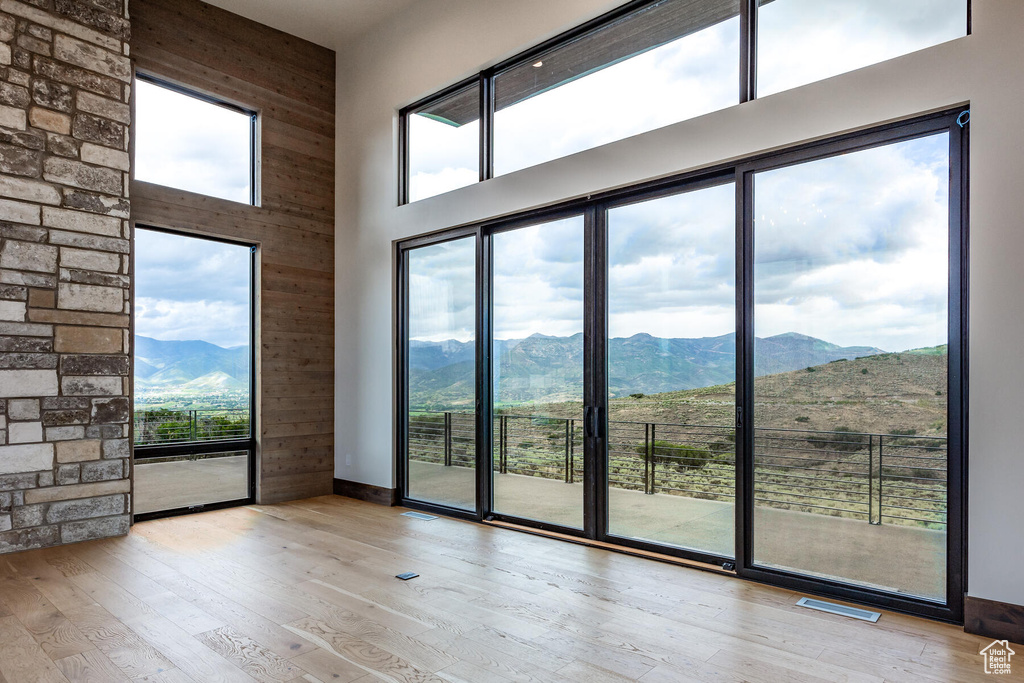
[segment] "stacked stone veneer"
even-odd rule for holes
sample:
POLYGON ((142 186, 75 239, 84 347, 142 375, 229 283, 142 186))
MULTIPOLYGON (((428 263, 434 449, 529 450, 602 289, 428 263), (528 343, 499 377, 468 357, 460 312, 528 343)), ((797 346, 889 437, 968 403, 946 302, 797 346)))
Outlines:
POLYGON ((0 0, 0 553, 127 533, 129 521, 129 274, 128 135, 131 70, 127 47, 129 24, 124 0, 0 0))

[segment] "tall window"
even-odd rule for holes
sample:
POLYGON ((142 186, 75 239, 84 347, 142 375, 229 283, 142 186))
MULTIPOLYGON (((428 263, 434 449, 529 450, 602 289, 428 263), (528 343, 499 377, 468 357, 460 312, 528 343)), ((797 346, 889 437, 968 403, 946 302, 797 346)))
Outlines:
POLYGON ((135 448, 135 515, 145 515, 250 500, 252 496, 253 427, 252 302, 253 250, 251 246, 139 228, 135 236, 134 436, 135 448))
POLYGON ((762 0, 653 0, 631 3, 500 64, 459 85, 405 108, 401 114, 400 202, 414 201, 552 160, 724 108, 886 60, 966 35, 969 23, 967 0, 762 0))
POLYGON ((136 179, 246 204, 256 204, 255 169, 256 113, 141 77, 136 80, 135 93, 136 118, 134 171, 136 179))

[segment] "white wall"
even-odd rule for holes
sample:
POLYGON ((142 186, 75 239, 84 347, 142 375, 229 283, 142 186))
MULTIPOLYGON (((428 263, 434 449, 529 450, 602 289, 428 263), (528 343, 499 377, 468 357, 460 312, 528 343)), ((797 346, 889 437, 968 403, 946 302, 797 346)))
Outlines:
POLYGON ((394 486, 394 240, 537 206, 965 103, 971 102, 971 240, 969 593, 979 597, 1024 605, 1024 467, 1020 410, 1024 403, 1024 361, 1017 353, 1024 335, 1024 286, 1020 262, 1024 252, 1021 197, 1024 192, 1024 115, 1024 3, 1019 0, 974 0, 974 35, 864 69, 671 126, 407 206, 396 206, 397 110, 403 106, 618 4, 607 0, 423 0, 397 18, 379 26, 338 57, 337 324, 336 477, 382 486, 394 486))

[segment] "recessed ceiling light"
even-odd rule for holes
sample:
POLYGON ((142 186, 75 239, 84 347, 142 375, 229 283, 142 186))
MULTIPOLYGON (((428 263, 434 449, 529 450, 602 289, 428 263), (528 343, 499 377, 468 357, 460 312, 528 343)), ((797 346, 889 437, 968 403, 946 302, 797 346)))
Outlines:
POLYGON ((543 66, 543 61, 538 61, 531 65, 535 68, 539 68, 543 66))

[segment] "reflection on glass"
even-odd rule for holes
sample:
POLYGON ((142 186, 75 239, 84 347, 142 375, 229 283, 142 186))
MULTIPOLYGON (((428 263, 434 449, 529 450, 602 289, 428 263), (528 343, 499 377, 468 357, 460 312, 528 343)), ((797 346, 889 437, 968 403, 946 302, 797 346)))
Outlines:
POLYGON ((407 251, 408 275, 408 349, 407 494, 410 498, 470 510, 475 509, 475 431, 476 409, 475 376, 476 351, 475 318, 475 237, 469 237, 407 251))
POLYGON ((843 73, 964 36, 967 24, 967 0, 794 0, 762 0, 758 14, 757 95, 764 96, 843 73))
POLYGON ((251 171, 253 162, 251 150, 251 117, 247 114, 215 104, 142 80, 137 80, 134 94, 136 111, 134 170, 136 179, 238 202, 251 203, 251 171))
POLYGON ((608 343, 609 433, 609 532, 614 535, 641 539, 732 557, 734 553, 735 433, 735 187, 730 184, 612 209, 608 219, 609 337, 608 343))
POLYGON ((496 234, 493 238, 493 430, 494 508, 495 512, 577 528, 583 527, 582 444, 583 322, 583 217, 576 217, 496 234))
POLYGON ((739 24, 737 2, 706 2, 698 12, 695 3, 669 1, 648 6, 523 65, 497 75, 495 81, 494 160, 497 176, 730 106, 738 102, 739 24))
MULTIPOLYGON (((190 443, 245 439, 251 436, 250 340, 251 336, 251 256, 250 247, 137 228, 135 238, 134 428, 134 441, 137 446, 178 446, 190 443)), ((190 505, 248 498, 249 487, 247 457, 237 454, 191 455, 145 461, 137 451, 135 513, 140 513, 190 505)))
POLYGON ((249 456, 247 451, 185 456, 139 460, 134 467, 135 515, 246 499, 249 495, 249 456))
POLYGON ((945 599, 948 270, 948 134, 940 134, 757 174, 755 178, 755 504, 754 559, 757 564, 937 600, 945 599))
POLYGON ((416 201, 475 183, 479 180, 479 85, 467 89, 409 113, 409 189, 409 201, 416 201))

